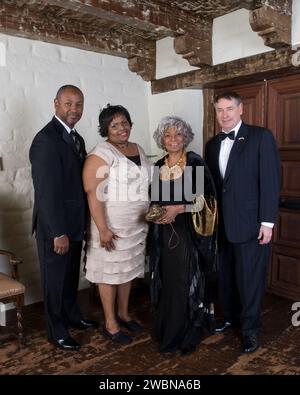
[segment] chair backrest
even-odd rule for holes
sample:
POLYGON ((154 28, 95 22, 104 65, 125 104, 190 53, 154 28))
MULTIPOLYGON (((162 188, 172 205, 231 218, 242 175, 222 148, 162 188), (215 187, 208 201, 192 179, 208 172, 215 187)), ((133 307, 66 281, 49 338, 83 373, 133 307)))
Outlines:
MULTIPOLYGON (((15 254, 9 251, 0 249, 0 256, 5 256, 8 261, 10 265, 10 267, 11 277, 16 280, 20 279, 19 278, 18 267, 18 265, 22 263, 22 260, 17 258, 15 254)), ((1 268, 0 271, 2 271, 1 268)))

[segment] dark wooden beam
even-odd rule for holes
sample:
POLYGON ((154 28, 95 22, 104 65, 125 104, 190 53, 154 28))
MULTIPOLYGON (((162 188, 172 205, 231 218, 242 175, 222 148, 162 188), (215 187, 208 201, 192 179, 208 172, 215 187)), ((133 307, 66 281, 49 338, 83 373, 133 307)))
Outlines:
POLYGON ((151 58, 139 57, 134 57, 129 59, 128 60, 128 66, 129 70, 136 73, 142 77, 145 81, 150 81, 155 79, 155 77, 156 63, 155 58, 149 59, 151 58))
MULTIPOLYGON (((47 3, 85 14, 93 15, 105 20, 117 22, 144 31, 152 33, 156 31, 161 35, 168 36, 175 36, 174 46, 177 53, 182 54, 184 58, 188 60, 191 65, 211 64, 212 54, 212 21, 206 20, 186 11, 162 3, 163 2, 147 1, 143 2, 134 0, 120 1, 122 0, 98 1, 73 0, 75 1, 48 0, 47 3)), ((130 58, 128 63, 129 69, 141 75, 144 80, 153 80, 155 77, 155 59, 150 59, 148 56, 146 60, 142 57, 139 56, 130 58)))
POLYGON ((149 40, 145 40, 139 37, 132 37, 113 30, 97 28, 84 22, 84 18, 78 19, 55 18, 50 16, 49 17, 40 11, 38 7, 32 8, 12 6, 7 3, 0 5, 0 32, 16 36, 58 44, 106 54, 129 58, 139 56, 149 59, 155 59, 156 50, 154 41, 149 40))
POLYGON ((265 6, 276 11, 285 15, 291 15, 292 13, 292 4, 293 0, 254 0, 251 9, 256 9, 265 6))
POLYGON ((276 50, 244 58, 213 66, 202 67, 201 69, 188 72, 173 76, 168 77, 154 81, 151 84, 153 94, 166 92, 178 89, 190 88, 192 87, 196 88, 211 87, 221 83, 232 79, 249 77, 253 75, 262 75, 265 73, 281 69, 296 69, 292 62, 293 55, 295 59, 295 55, 289 47, 284 49, 276 50))
POLYGON ((190 65, 200 67, 204 65, 212 65, 212 23, 211 25, 211 32, 210 36, 206 39, 201 39, 195 38, 187 34, 182 36, 179 36, 174 39, 174 49, 176 53, 182 55, 182 57, 188 61, 190 65))
POLYGON ((214 136, 214 128, 211 126, 214 125, 215 119, 215 110, 213 105, 214 89, 205 88, 204 90, 203 88, 203 112, 204 116, 203 121, 203 156, 204 154, 204 147, 208 140, 214 136))
POLYGON ((60 7, 80 13, 96 16, 104 20, 113 21, 133 27, 139 30, 143 30, 149 32, 158 31, 165 36, 169 36, 180 35, 188 32, 192 32, 201 37, 207 36, 206 29, 206 22, 198 16, 193 13, 187 12, 174 7, 170 7, 167 2, 145 2, 137 0, 111 0, 107 1, 91 0, 45 0, 44 3, 60 7))
POLYGON ((258 33, 263 39, 265 45, 274 48, 280 48, 284 46, 289 46, 291 43, 291 30, 292 24, 291 19, 291 15, 283 14, 278 11, 267 6, 262 7, 257 9, 250 12, 250 23, 252 30, 258 33))

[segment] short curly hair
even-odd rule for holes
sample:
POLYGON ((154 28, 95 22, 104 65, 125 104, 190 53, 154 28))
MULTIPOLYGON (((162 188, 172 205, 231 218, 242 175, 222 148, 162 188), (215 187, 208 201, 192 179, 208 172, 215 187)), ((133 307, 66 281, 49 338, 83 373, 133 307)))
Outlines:
POLYGON ((99 120, 99 132, 102 137, 107 137, 108 135, 108 128, 113 119, 116 115, 124 115, 126 118, 131 127, 133 123, 132 122, 130 115, 127 109, 124 107, 120 105, 113 105, 107 104, 107 107, 101 110, 98 120, 99 120))
POLYGON ((164 135, 166 131, 170 128, 175 127, 179 133, 183 134, 185 141, 185 147, 194 139, 194 134, 190 125, 181 118, 177 116, 166 116, 161 119, 153 135, 154 140, 159 148, 164 149, 163 142, 164 135))

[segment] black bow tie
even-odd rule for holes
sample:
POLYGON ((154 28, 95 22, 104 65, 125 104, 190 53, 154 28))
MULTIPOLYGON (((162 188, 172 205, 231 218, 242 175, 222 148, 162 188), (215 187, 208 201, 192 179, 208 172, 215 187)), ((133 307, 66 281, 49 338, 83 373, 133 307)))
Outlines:
POLYGON ((235 132, 234 130, 228 133, 222 132, 219 133, 219 137, 221 141, 222 141, 226 138, 228 137, 229 139, 234 140, 235 138, 235 132))

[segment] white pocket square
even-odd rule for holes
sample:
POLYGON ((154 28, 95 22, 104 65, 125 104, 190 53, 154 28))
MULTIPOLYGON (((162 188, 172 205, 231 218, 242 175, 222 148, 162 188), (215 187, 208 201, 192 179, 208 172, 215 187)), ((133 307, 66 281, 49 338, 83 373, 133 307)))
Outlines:
POLYGON ((238 140, 244 140, 246 138, 242 137, 239 137, 238 140))

